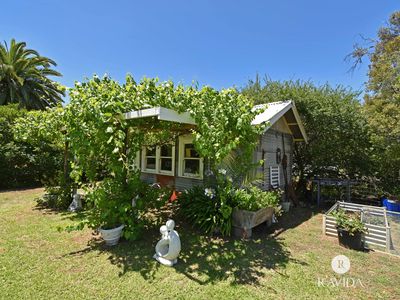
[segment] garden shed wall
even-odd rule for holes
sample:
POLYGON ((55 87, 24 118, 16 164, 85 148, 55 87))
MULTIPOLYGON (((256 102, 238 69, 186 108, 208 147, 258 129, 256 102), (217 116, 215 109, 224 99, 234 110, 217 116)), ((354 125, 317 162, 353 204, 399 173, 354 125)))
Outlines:
POLYGON ((293 137, 291 134, 279 131, 272 127, 264 133, 260 138, 260 141, 256 149, 255 154, 255 162, 256 162, 262 159, 264 160, 264 164, 258 168, 258 172, 262 178, 261 179, 262 181, 261 188, 265 190, 272 188, 270 181, 270 167, 279 167, 279 187, 283 189, 285 181, 283 169, 282 164, 277 162, 277 149, 279 148, 281 152, 281 158, 283 158, 283 142, 285 147, 285 153, 288 159, 287 168, 287 178, 288 182, 291 182, 292 173, 293 157, 293 144, 294 146, 293 137))

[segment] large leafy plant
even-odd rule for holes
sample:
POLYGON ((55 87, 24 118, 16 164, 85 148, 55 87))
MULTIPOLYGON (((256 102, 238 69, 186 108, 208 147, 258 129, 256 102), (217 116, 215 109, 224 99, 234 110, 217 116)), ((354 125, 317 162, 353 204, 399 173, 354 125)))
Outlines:
POLYGON ((259 187, 255 186, 251 186, 249 187, 240 189, 236 189, 233 196, 233 201, 235 206, 239 209, 251 211, 256 211, 260 209, 269 207, 276 208, 278 207, 280 201, 283 193, 279 190, 263 191, 259 187))
POLYGON ((337 225, 337 227, 346 231, 352 236, 357 233, 363 233, 367 232, 367 230, 365 226, 361 220, 360 214, 355 212, 347 212, 341 209, 337 209, 339 210, 332 212, 332 214, 335 218, 337 225))
POLYGON ((180 214, 201 230, 207 233, 212 233, 219 232, 224 235, 230 235, 232 226, 231 219, 232 210, 230 192, 228 189, 220 190, 203 186, 196 186, 184 192, 179 198, 180 214))
POLYGON ((87 212, 87 219, 75 227, 71 227, 68 229, 82 229, 85 225, 91 228, 96 229, 100 228, 107 229, 111 229, 123 224, 125 224, 124 237, 128 239, 134 239, 138 238, 145 224, 145 212, 152 208, 158 208, 166 203, 162 190, 156 189, 140 181, 138 177, 133 177, 127 182, 117 182, 110 178, 107 178, 88 191, 85 200, 90 208, 87 212))
POLYGON ((280 190, 268 191, 263 191, 259 188, 250 184, 245 185, 246 181, 235 181, 226 169, 219 169, 216 173, 211 176, 204 186, 199 186, 188 190, 180 196, 178 200, 181 214, 192 223, 197 225, 202 230, 208 233, 219 232, 225 235, 230 235, 232 226, 232 212, 235 207, 246 210, 253 211, 268 207, 277 208, 281 198, 282 193, 280 190))

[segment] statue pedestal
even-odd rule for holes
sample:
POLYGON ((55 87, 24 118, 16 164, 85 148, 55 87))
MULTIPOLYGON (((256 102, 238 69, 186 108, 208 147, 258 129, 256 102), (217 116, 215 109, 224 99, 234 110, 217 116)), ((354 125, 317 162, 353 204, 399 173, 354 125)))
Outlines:
POLYGON ((177 259, 171 260, 169 260, 159 256, 158 257, 156 253, 153 257, 154 258, 160 263, 166 266, 170 266, 171 267, 176 264, 178 260, 177 259))

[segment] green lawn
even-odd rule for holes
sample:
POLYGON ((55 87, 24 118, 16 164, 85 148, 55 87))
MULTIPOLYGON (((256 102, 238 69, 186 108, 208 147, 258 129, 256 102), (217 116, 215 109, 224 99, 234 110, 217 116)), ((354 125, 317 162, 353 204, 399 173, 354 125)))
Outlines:
POLYGON ((203 237, 177 219, 177 229, 182 239, 182 250, 179 263, 173 268, 161 266, 152 258, 155 244, 159 238, 158 228, 151 228, 142 240, 134 242, 124 241, 114 248, 107 248, 88 230, 70 233, 57 231, 57 227, 72 224, 79 217, 73 214, 59 213, 36 208, 34 198, 42 194, 42 189, 0 193, 0 299, 212 299, 400 299, 400 258, 375 252, 362 253, 344 249, 338 246, 336 240, 321 235, 321 214, 315 214, 305 209, 298 209, 282 217, 279 224, 270 229, 258 228, 252 241, 203 237), (333 257, 340 254, 348 256, 351 262, 351 270, 344 276, 361 280, 364 287, 318 287, 318 278, 341 278, 332 271, 330 264, 333 257))

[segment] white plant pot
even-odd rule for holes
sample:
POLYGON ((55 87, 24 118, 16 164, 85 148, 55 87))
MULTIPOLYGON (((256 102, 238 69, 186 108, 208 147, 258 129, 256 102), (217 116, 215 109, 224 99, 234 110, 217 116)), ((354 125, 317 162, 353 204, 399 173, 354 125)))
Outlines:
POLYGON ((290 207, 291 203, 289 202, 282 202, 281 205, 284 212, 288 212, 290 209, 290 207))
POLYGON ((99 230, 101 234, 102 237, 108 246, 113 246, 117 244, 122 234, 122 231, 124 227, 124 225, 119 226, 119 227, 111 229, 104 229, 100 228, 99 230))

